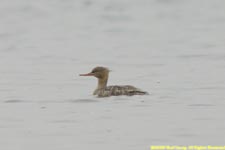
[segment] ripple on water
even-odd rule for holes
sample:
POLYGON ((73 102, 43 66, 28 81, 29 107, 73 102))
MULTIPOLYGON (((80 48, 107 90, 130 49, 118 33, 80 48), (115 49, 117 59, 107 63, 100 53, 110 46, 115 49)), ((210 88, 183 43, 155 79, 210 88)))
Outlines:
POLYGON ((100 102, 98 100, 90 99, 70 99, 72 100, 68 100, 67 102, 72 103, 91 103, 100 102))
POLYGON ((17 99, 11 99, 9 100, 5 100, 4 103, 27 103, 29 101, 17 99))
POLYGON ((212 107, 216 105, 211 104, 191 104, 187 106, 192 107, 212 107))
POLYGON ((208 117, 195 117, 197 118, 193 118, 193 120, 202 121, 207 121, 216 120, 214 118, 208 117))
POLYGON ((75 120, 54 120, 49 122, 53 123, 62 124, 76 123, 79 121, 75 120))
POLYGON ((196 134, 188 133, 179 133, 181 134, 176 134, 173 136, 178 137, 188 138, 198 136, 196 134))

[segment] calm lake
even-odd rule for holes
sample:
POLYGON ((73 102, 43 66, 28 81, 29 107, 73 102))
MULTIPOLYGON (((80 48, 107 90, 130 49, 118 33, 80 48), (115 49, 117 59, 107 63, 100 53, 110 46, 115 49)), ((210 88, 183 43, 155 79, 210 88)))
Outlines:
POLYGON ((11 1, 6 0, 1 0, 0 11, 0 124, 0 146, 2 150, 149 150, 150 145, 224 145, 225 133, 225 20, 225 1, 221 0, 108 0, 18 0, 11 1), (87 73, 96 66, 104 66, 111 69, 108 85, 133 85, 150 93, 150 95, 144 96, 97 98, 91 94, 97 86, 97 80, 92 77, 80 77, 79 73, 87 73))

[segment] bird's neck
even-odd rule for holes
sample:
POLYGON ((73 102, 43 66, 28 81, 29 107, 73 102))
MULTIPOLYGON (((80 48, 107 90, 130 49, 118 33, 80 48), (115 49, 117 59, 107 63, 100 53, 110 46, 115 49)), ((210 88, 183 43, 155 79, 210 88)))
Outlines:
POLYGON ((108 79, 108 73, 106 73, 102 78, 98 78, 98 84, 96 89, 95 90, 93 94, 96 95, 98 95, 99 91, 102 91, 102 89, 106 88, 108 79))
POLYGON ((98 84, 97 89, 103 89, 107 86, 108 76, 108 75, 102 78, 99 78, 98 80, 98 84))

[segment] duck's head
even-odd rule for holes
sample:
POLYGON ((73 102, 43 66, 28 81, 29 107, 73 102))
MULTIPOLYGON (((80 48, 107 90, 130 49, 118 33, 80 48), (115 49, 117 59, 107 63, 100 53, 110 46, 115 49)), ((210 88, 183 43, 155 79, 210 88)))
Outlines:
POLYGON ((108 68, 104 67, 96 67, 93 69, 92 70, 90 73, 84 74, 80 74, 80 76, 93 76, 99 79, 108 78, 108 75, 110 70, 108 68))

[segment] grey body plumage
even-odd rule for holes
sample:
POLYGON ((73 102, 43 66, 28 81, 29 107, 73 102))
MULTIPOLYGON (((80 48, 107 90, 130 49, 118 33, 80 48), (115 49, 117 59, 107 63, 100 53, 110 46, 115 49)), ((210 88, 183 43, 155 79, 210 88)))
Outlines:
POLYGON ((128 85, 122 86, 115 85, 113 86, 108 86, 102 89, 96 89, 94 93, 94 95, 98 95, 96 96, 100 97, 116 96, 123 95, 131 96, 136 95, 145 95, 148 93, 140 90, 141 89, 136 88, 133 86, 128 85))

